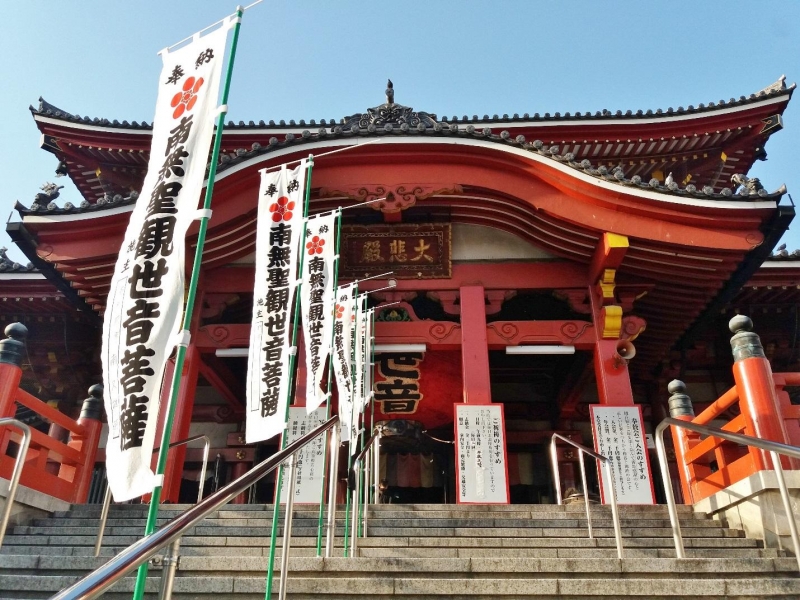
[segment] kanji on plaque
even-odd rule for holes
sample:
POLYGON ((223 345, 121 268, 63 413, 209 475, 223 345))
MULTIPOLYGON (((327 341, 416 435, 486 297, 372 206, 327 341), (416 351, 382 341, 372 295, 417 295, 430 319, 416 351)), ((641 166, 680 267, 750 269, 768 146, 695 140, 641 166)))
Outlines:
POLYGON ((393 225, 377 224, 368 226, 343 226, 342 237, 342 261, 340 265, 340 276, 346 278, 362 278, 382 273, 389 269, 396 278, 436 278, 451 277, 451 230, 449 224, 399 224, 393 225))

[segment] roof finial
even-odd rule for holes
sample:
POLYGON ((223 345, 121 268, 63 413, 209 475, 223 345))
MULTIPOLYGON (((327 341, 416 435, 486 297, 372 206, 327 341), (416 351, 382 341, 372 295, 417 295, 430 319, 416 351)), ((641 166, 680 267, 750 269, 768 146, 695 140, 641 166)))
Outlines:
POLYGON ((387 104, 394 104, 394 96, 393 83, 389 78, 387 85, 387 89, 385 90, 387 102, 387 104))

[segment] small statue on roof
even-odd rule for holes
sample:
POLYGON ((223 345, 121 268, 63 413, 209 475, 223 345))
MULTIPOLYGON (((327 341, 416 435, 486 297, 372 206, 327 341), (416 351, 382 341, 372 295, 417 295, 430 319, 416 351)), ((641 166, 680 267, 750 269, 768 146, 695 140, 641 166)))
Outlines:
POLYGON ((385 90, 387 102, 387 104, 394 104, 394 96, 393 83, 389 78, 387 85, 387 89, 385 90))
POLYGON ((742 174, 735 174, 731 176, 731 182, 737 184, 738 187, 746 189, 750 194, 754 194, 764 189, 758 178, 749 178, 742 174))
POLYGON ((58 191, 65 186, 60 186, 50 182, 47 182, 39 188, 43 191, 36 194, 34 201, 37 204, 41 206, 45 206, 54 200, 60 195, 58 191))

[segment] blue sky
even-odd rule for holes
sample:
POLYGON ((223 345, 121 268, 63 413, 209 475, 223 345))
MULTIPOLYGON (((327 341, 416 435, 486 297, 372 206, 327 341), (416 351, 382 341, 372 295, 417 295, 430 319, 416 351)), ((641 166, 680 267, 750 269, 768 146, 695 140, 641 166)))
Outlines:
MULTIPOLYGON (((229 107, 231 120, 338 119, 383 102, 386 79, 392 78, 399 103, 442 116, 662 108, 693 105, 754 93, 786 73, 789 84, 800 79, 800 2, 675 1, 597 1, 541 2, 533 0, 372 2, 351 0, 268 0, 245 14, 229 107)), ((55 158, 38 148, 38 132, 27 108, 41 97, 71 113, 128 120, 152 121, 160 62, 156 52, 235 10, 235 3, 205 0, 68 1, 39 0, 20 4, 4 1, 0 7, 0 175, 0 214, 9 215, 17 198, 28 206, 42 182, 54 180, 55 158)), ((785 128, 767 143, 768 159, 750 171, 771 191, 784 183, 800 202, 800 98, 795 99, 783 117, 785 128)), ((790 249, 800 248, 800 216, 785 240, 790 249)), ((58 202, 81 201, 75 188, 67 184, 58 202)), ((13 245, 3 230, 0 245, 13 245)))

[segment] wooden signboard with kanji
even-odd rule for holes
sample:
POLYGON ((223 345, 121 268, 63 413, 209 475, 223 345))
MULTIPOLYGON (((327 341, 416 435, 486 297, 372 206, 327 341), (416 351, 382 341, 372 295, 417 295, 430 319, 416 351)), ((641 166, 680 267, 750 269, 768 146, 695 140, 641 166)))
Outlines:
POLYGON ((412 279, 449 278, 451 274, 451 224, 427 224, 423 225, 409 224, 377 224, 366 226, 344 226, 342 230, 341 259, 339 275, 343 279, 359 279, 393 271, 393 278, 412 279))

